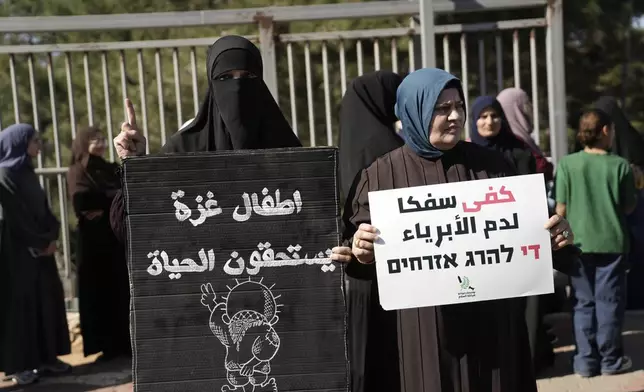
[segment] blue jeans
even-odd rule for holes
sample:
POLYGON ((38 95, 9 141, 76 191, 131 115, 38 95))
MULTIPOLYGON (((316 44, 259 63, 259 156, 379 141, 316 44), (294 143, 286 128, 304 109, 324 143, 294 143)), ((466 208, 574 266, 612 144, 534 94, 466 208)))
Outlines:
POLYGON ((575 372, 587 376, 595 375, 600 371, 604 373, 613 373, 621 367, 623 354, 622 333, 626 299, 626 264, 624 255, 618 254, 582 254, 576 263, 575 271, 570 276, 575 298, 574 314, 573 319, 575 339, 577 348, 573 363, 575 372))

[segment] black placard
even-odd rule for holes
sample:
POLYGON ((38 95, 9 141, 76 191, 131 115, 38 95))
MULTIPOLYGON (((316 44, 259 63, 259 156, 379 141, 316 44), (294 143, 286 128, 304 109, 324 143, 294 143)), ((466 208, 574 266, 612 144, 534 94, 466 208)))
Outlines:
POLYGON ((128 230, 128 261, 132 294, 131 327, 134 353, 133 374, 135 391, 176 392, 344 391, 348 391, 348 369, 346 355, 346 320, 343 285, 344 266, 329 261, 330 249, 339 242, 339 194, 337 186, 337 148, 298 148, 292 149, 241 151, 142 157, 125 160, 123 171, 128 230))

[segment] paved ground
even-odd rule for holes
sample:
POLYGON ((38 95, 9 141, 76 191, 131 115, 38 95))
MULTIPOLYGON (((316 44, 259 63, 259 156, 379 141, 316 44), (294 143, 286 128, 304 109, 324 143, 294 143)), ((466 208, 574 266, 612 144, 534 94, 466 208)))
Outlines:
MULTIPOLYGON (((644 392, 644 312, 632 312, 627 315, 624 337, 627 353, 633 359, 634 367, 632 372, 617 376, 603 376, 590 379, 582 379, 570 374, 569 358, 574 347, 570 330, 570 317, 566 314, 554 315, 550 321, 554 324, 559 341, 556 346, 556 366, 540 377, 539 383, 539 392, 644 392)), ((67 362, 75 365, 72 374, 61 377, 41 380, 38 384, 24 388, 11 387, 9 383, 0 383, 0 391, 7 392, 129 392, 133 390, 131 380, 131 364, 129 360, 124 360, 106 363, 93 363, 96 357, 82 358, 80 345, 76 342, 72 355, 61 358, 67 362)))
POLYGON ((555 367, 542 375, 538 383, 540 392, 575 392, 579 391, 590 392, 644 392, 644 312, 631 312, 627 314, 624 335, 625 352, 632 358, 634 365, 632 372, 617 376, 603 376, 587 379, 583 379, 571 374, 570 359, 574 346, 571 330, 570 318, 568 314, 555 315, 551 322, 555 325, 556 333, 559 338, 555 348, 556 356, 555 367))

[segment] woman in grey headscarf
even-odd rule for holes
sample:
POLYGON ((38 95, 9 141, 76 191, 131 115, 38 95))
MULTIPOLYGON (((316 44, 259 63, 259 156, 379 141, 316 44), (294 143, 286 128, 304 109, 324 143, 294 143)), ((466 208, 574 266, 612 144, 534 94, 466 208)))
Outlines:
POLYGON ((72 367, 56 358, 70 353, 70 342, 64 302, 64 292, 58 273, 54 256, 60 225, 50 210, 47 198, 40 185, 30 159, 38 155, 40 147, 40 140, 34 128, 27 124, 15 124, 0 132, 0 303, 2 307, 0 314, 0 371, 11 376, 7 377, 20 385, 34 383, 41 375, 65 373, 72 367))

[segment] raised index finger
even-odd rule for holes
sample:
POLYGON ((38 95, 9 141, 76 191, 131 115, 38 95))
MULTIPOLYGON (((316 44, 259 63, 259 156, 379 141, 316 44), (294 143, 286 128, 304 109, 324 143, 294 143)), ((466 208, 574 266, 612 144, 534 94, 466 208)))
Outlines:
POLYGON ((131 126, 135 127, 136 125, 136 117, 134 108, 132 103, 130 99, 126 97, 125 102, 128 120, 128 122, 131 126))

